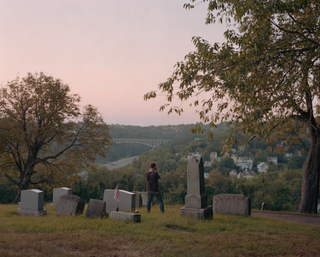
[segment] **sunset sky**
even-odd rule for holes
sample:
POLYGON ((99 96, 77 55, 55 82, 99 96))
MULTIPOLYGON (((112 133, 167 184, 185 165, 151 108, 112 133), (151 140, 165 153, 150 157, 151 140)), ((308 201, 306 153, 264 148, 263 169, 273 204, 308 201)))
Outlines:
POLYGON ((83 105, 90 104, 96 106, 107 124, 137 125, 141 126, 197 123, 199 119, 193 108, 184 105, 185 113, 180 116, 173 114, 169 115, 165 112, 159 112, 159 106, 165 102, 163 97, 148 101, 143 101, 143 95, 149 91, 157 89, 158 84, 165 81, 171 74, 176 62, 183 60, 184 56, 195 49, 191 41, 193 36, 200 36, 212 43, 223 41, 223 33, 224 29, 222 25, 205 25, 206 5, 200 1, 194 10, 185 10, 182 5, 189 0, 4 0, 0 0, 0 83, 3 87, 8 81, 14 80, 17 76, 24 77, 29 72, 43 72, 61 80, 70 86, 71 92, 81 95, 83 105))

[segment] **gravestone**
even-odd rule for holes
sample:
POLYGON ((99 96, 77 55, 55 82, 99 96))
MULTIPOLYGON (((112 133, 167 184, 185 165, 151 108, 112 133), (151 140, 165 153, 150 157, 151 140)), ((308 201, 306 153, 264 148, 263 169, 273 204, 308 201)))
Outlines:
POLYGON ((247 216, 251 215, 251 205, 250 198, 243 195, 231 194, 218 194, 220 195, 215 195, 213 198, 213 212, 216 213, 231 214, 247 216))
POLYGON ((123 190, 119 190, 119 197, 120 201, 119 202, 114 199, 114 195, 115 191, 114 189, 106 189, 104 192, 103 201, 107 202, 106 203, 106 212, 109 213, 112 211, 117 211, 115 210, 122 211, 134 211, 135 209, 135 193, 123 190))
POLYGON ((82 214, 84 210, 85 202, 83 199, 78 196, 74 195, 66 194, 62 196, 61 195, 60 199, 56 213, 57 216, 61 215, 72 216, 78 215, 82 214))
POLYGON ((187 168, 187 194, 185 197, 185 207, 180 209, 180 216, 189 216, 194 218, 203 219, 209 219, 213 217, 212 207, 207 205, 207 197, 205 193, 204 178, 204 168, 202 158, 196 157, 194 156, 189 160, 187 168))
POLYGON ((58 188, 54 188, 53 191, 53 200, 51 206, 58 206, 59 200, 60 202, 60 197, 66 194, 72 194, 72 190, 69 188, 65 187, 62 187, 58 188))
POLYGON ((135 194, 135 208, 138 208, 142 207, 142 201, 141 192, 136 191, 134 192, 135 194))
POLYGON ((140 222, 141 220, 141 214, 135 213, 130 213, 118 211, 111 211, 110 218, 111 216, 111 219, 128 220, 130 220, 134 222, 140 222))
POLYGON ((142 207, 146 207, 147 206, 148 196, 147 197, 147 192, 141 192, 142 207))
POLYGON ((106 211, 106 205, 105 201, 93 199, 90 199, 88 205, 88 207, 86 213, 86 217, 89 218, 102 218, 107 216, 106 211))
POLYGON ((21 198, 20 207, 18 210, 18 214, 22 215, 33 216, 39 216, 46 215, 47 211, 43 209, 44 205, 44 192, 40 190, 36 189, 31 189, 29 190, 22 190, 21 193, 21 198))

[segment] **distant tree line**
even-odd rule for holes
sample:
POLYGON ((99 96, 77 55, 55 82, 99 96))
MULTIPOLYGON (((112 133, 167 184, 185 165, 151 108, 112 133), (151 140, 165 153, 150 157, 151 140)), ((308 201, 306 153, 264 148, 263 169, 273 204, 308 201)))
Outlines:
MULTIPOLYGON (((216 131, 212 139, 204 138, 196 141, 193 134, 180 138, 152 151, 141 154, 130 166, 111 171, 104 167, 100 167, 96 173, 89 173, 87 177, 74 186, 74 191, 79 195, 88 201, 91 198, 102 199, 104 189, 108 188, 112 189, 119 183, 120 188, 129 191, 145 191, 145 186, 144 171, 148 170, 148 166, 151 161, 156 161, 159 168, 161 177, 160 186, 164 196, 165 204, 183 204, 185 196, 187 192, 187 162, 185 157, 188 153, 197 151, 201 152, 204 156, 211 151, 216 151, 221 152, 223 147, 221 141, 225 136, 226 132, 216 131)), ((227 193, 236 194, 242 194, 250 197, 253 209, 260 209, 263 202, 267 210, 280 211, 297 211, 301 195, 302 171, 302 165, 306 155, 293 155, 291 159, 287 160, 282 153, 276 152, 272 152, 273 156, 277 156, 280 164, 277 166, 270 165, 270 171, 265 174, 257 174, 257 176, 251 179, 228 177, 230 169, 238 169, 231 157, 226 156, 219 162, 214 162, 212 167, 206 167, 205 172, 209 173, 209 179, 205 180, 206 193, 208 197, 208 204, 212 204, 213 196, 217 194, 227 193)), ((269 144, 254 139, 248 146, 244 154, 248 154, 259 160, 264 160, 266 154, 270 154, 269 144)), ((288 151, 294 152, 296 149, 288 149, 288 151)))
MULTIPOLYGON (((190 133, 191 129, 196 125, 194 124, 168 125, 160 126, 134 126, 126 125, 110 124, 109 127, 111 137, 116 138, 144 139, 164 139, 168 140, 182 137, 190 133)), ((206 125, 203 127, 208 129, 206 125)))

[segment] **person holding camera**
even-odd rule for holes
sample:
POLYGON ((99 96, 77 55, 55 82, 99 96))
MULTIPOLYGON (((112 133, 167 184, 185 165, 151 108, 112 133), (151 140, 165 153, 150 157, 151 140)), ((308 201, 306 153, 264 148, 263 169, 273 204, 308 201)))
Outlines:
POLYGON ((161 178, 158 172, 157 166, 155 162, 150 162, 150 170, 145 172, 145 178, 147 182, 147 194, 148 198, 147 205, 147 212, 150 212, 151 208, 151 204, 154 196, 156 197, 159 203, 160 210, 163 214, 164 212, 164 205, 161 192, 159 188, 158 182, 161 178))

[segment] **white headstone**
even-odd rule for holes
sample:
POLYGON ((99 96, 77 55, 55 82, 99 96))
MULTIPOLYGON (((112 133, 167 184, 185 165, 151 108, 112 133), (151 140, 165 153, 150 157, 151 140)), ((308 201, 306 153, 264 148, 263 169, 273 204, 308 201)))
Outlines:
POLYGON ((147 192, 141 192, 141 196, 142 204, 143 207, 147 206, 148 196, 147 197, 147 192))
POLYGON ((72 190, 69 188, 65 187, 61 187, 59 188, 54 188, 53 191, 53 200, 51 205, 53 206, 57 206, 59 203, 61 195, 62 196, 66 194, 72 194, 72 190))
POLYGON ((135 193, 123 190, 119 190, 119 202, 114 199, 114 195, 115 191, 114 189, 106 189, 104 192, 103 201, 107 202, 106 203, 106 210, 108 214, 112 211, 116 211, 117 209, 120 211, 134 211, 135 209, 135 193))
POLYGON ((47 211, 43 209, 44 207, 44 192, 40 190, 36 189, 32 189, 28 190, 22 190, 21 193, 21 198, 20 207, 18 210, 18 214, 20 214, 30 216, 36 216, 43 215, 47 214, 47 211))

